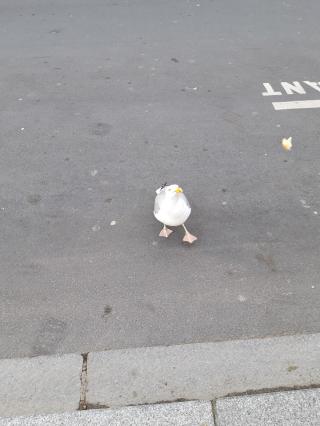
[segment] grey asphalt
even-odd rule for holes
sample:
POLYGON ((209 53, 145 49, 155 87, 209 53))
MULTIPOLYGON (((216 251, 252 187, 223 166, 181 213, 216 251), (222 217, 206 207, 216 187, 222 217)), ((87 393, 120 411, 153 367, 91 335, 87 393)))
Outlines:
POLYGON ((319 300, 320 292, 319 234, 320 214, 319 189, 320 175, 319 110, 274 111, 272 101, 317 99, 317 92, 309 87, 307 95, 262 96, 264 81, 279 89, 281 81, 319 81, 319 2, 238 0, 160 1, 57 1, 13 0, 0 5, 0 206, 1 234, 0 257, 0 354, 2 358, 147 346, 320 332, 319 300), (194 208, 188 226, 199 239, 191 248, 181 244, 183 233, 179 229, 165 241, 158 237, 161 226, 152 215, 155 188, 165 181, 182 185, 194 208), (293 136, 293 152, 285 152, 280 145, 281 138, 293 136))

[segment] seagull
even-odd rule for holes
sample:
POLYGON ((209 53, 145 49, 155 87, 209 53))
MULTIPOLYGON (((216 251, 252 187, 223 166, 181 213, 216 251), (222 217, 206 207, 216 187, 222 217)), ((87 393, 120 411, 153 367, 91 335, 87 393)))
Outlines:
POLYGON ((154 215, 157 220, 163 224, 163 228, 158 236, 168 238, 173 231, 166 226, 183 226, 185 233, 183 241, 191 244, 198 239, 197 237, 191 234, 187 229, 184 224, 191 214, 191 208, 189 203, 180 186, 176 184, 170 185, 165 184, 156 190, 156 195, 154 207, 154 215))

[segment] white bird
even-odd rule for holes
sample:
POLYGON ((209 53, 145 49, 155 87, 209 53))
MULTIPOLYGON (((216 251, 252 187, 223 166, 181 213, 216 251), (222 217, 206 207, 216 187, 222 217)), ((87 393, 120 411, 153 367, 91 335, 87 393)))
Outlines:
POLYGON ((156 195, 154 207, 154 215, 158 221, 159 221, 163 224, 163 228, 160 233, 159 236, 167 238, 173 231, 166 226, 183 226, 185 233, 183 241, 192 244, 197 238, 188 231, 184 224, 191 214, 191 207, 186 197, 183 192, 182 188, 175 184, 168 186, 165 184, 156 190, 156 195))

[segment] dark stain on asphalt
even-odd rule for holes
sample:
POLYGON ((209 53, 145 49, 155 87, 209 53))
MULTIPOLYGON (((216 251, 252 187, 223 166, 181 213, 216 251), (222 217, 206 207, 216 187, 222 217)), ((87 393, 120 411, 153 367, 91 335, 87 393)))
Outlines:
POLYGON ((41 273, 42 267, 40 264, 33 262, 30 263, 21 265, 23 272, 23 274, 28 275, 33 275, 41 273))
POLYGON ((30 204, 34 205, 38 204, 41 200, 41 196, 38 194, 30 194, 27 196, 27 200, 30 204))
POLYGON ((171 57, 171 61, 175 63, 179 63, 179 60, 178 59, 173 57, 172 59, 171 57))
POLYGON ((112 126, 107 123, 99 122, 95 124, 93 128, 92 133, 97 136, 105 136, 111 132, 112 126))
POLYGON ((106 203, 111 203, 112 202, 112 198, 108 198, 106 199, 105 200, 106 203))
POLYGON ((154 313, 156 311, 155 307, 152 303, 148 302, 147 302, 145 303, 144 304, 144 305, 149 311, 154 313))
POLYGON ((112 307, 110 305, 106 305, 104 308, 103 315, 102 313, 102 318, 107 319, 107 318, 112 312, 112 307))
POLYGON ((54 29, 48 32, 51 34, 58 34, 62 32, 62 30, 60 29, 54 29))
POLYGON ((257 253, 255 257, 259 262, 263 263, 268 267, 271 272, 277 272, 277 268, 275 264, 275 262, 271 254, 257 253))

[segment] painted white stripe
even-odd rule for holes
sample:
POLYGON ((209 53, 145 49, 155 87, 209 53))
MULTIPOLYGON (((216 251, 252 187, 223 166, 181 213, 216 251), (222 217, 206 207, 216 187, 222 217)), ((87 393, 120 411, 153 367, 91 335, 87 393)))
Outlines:
POLYGON ((308 100, 298 101, 278 102, 274 102, 272 103, 275 110, 279 110, 300 109, 320 108, 320 99, 316 100, 308 100))

